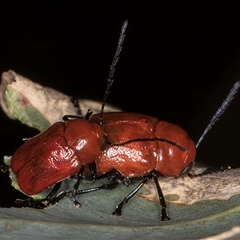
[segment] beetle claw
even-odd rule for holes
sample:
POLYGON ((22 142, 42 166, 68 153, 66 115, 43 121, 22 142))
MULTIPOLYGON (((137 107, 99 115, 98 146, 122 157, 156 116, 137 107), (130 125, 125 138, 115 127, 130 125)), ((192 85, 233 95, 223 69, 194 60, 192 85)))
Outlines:
POLYGON ((167 214, 166 208, 163 208, 162 210, 161 221, 166 222, 166 221, 170 221, 171 220, 169 216, 167 214))
POLYGON ((113 213, 112 211, 112 215, 117 216, 118 216, 118 217, 122 215, 122 211, 120 210, 119 212, 119 209, 116 209, 113 213))
POLYGON ((75 207, 79 208, 83 205, 81 203, 76 200, 73 201, 73 202, 75 206, 75 207))
POLYGON ((17 205, 25 205, 26 200, 20 199, 16 199, 15 202, 17 205))
POLYGON ((31 198, 27 199, 16 199, 15 201, 16 205, 23 207, 31 207, 35 208, 42 209, 46 208, 48 205, 48 203, 43 203, 46 202, 46 199, 40 200, 29 199, 31 198))
POLYGON ((114 212, 112 212, 112 215, 119 216, 123 215, 122 214, 122 209, 125 203, 123 200, 116 208, 114 212))
POLYGON ((76 197, 77 193, 75 189, 74 189, 72 193, 72 197, 73 203, 75 206, 75 207, 80 208, 82 205, 77 199, 76 197))

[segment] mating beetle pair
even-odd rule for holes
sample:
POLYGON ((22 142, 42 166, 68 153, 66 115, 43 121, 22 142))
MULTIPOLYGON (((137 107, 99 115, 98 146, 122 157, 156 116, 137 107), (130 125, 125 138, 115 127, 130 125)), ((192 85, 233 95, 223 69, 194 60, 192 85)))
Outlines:
POLYGON ((203 138, 218 118, 225 110, 240 86, 240 82, 236 83, 227 97, 210 122, 196 146, 185 131, 176 125, 141 114, 129 113, 104 113, 104 107, 112 84, 116 65, 121 51, 128 23, 126 20, 122 27, 116 51, 109 72, 107 88, 104 95, 101 113, 92 115, 90 111, 87 113, 85 118, 67 115, 63 117, 64 122, 57 122, 44 132, 34 137, 25 143, 13 154, 10 168, 16 175, 19 186, 23 192, 29 195, 33 195, 39 193, 48 188, 55 185, 50 193, 45 199, 39 200, 17 200, 20 204, 29 206, 37 204, 42 204, 46 202, 46 206, 56 202, 67 195, 71 195, 76 206, 80 204, 75 197, 79 194, 115 186, 119 181, 126 185, 130 185, 132 178, 138 178, 142 181, 131 193, 127 195, 112 214, 120 216, 123 207, 137 192, 148 180, 153 178, 157 189, 162 210, 161 215, 161 220, 164 221, 170 220, 167 213, 165 200, 158 181, 158 176, 173 177, 177 177, 190 171, 196 156, 196 150, 203 138), (92 180, 103 176, 113 171, 115 172, 109 176, 109 183, 95 188, 84 190, 78 190, 81 179, 90 174, 92 180), (59 193, 58 192, 62 180, 77 174, 78 178, 77 182, 74 186, 73 190, 66 191, 59 193))

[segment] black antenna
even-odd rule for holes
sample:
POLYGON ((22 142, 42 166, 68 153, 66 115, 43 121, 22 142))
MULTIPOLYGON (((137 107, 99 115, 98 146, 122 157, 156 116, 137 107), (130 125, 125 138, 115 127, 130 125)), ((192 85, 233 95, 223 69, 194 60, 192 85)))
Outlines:
POLYGON ((209 131, 222 114, 223 114, 228 107, 230 103, 233 99, 237 92, 239 87, 240 87, 240 81, 237 81, 233 86, 226 98, 211 119, 208 125, 199 139, 196 145, 196 148, 198 148, 198 147, 204 138, 205 136, 209 131))
POLYGON ((121 30, 120 35, 115 53, 111 64, 109 70, 109 74, 107 80, 107 84, 103 99, 101 111, 100 116, 99 123, 102 127, 103 123, 103 113, 106 102, 107 99, 110 92, 111 87, 114 81, 113 77, 115 72, 115 67, 119 59, 120 51, 121 53, 123 43, 126 35, 125 33, 128 25, 128 20, 126 20, 123 24, 121 30))

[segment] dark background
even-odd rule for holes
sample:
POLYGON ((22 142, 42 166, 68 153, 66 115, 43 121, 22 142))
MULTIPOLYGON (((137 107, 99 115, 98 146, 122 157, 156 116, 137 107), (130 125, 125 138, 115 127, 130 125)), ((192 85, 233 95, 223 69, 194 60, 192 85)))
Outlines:
MULTIPOLYGON (((155 116, 161 119, 178 124, 188 132, 193 140, 197 141, 212 116, 220 105, 234 83, 240 79, 240 5, 232 1, 144 1, 89 1, 1 1, 0 14, 0 45, 1 73, 10 69, 43 85, 51 87, 70 95, 101 101, 106 84, 106 79, 122 23, 128 18, 129 24, 122 54, 116 70, 115 81, 108 102, 130 112, 137 112, 155 116)), ((240 113, 240 92, 218 123, 214 127, 199 147, 197 161, 214 166, 228 164, 234 167, 240 167, 240 113)), ((18 122, 8 119, 1 110, 0 145, 0 156, 11 155, 21 143, 22 137, 29 137, 38 133, 18 122)), ((6 200, 8 205, 13 203, 13 199, 9 200, 5 199, 10 182, 1 173, 1 189, 4 189, 4 198, 0 198, 0 203, 6 200)))

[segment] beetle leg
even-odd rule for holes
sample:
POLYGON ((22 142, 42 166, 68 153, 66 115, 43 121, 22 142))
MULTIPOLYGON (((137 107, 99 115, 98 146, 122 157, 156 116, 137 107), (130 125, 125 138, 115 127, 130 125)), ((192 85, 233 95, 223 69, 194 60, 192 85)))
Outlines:
POLYGON ((194 174, 188 173, 188 175, 190 178, 199 177, 210 174, 221 172, 227 171, 231 169, 231 167, 226 165, 224 165, 220 167, 211 167, 206 169, 206 170, 199 174, 194 174))
POLYGON ((158 181, 158 177, 153 171, 153 178, 157 189, 159 200, 160 205, 162 210, 161 211, 161 221, 169 221, 170 219, 167 213, 166 207, 167 209, 167 207, 164 196, 161 189, 160 185, 158 181))
POLYGON ((116 188, 118 184, 117 180, 116 182, 114 182, 103 184, 100 186, 95 187, 87 189, 79 190, 78 189, 77 194, 81 194, 93 192, 98 190, 105 189, 110 190, 116 188))
POLYGON ((25 142, 30 140, 32 138, 28 137, 25 137, 21 139, 23 140, 21 141, 25 142))
POLYGON ((0 171, 4 173, 8 171, 10 168, 10 166, 5 164, 4 165, 0 165, 0 171))
POLYGON ((115 210, 112 214, 112 215, 121 216, 122 214, 122 208, 123 208, 125 204, 127 204, 130 199, 135 195, 146 182, 152 178, 153 178, 156 186, 159 198, 159 202, 162 210, 161 211, 161 221, 169 221, 170 219, 168 215, 166 210, 167 206, 165 200, 160 186, 158 181, 158 177, 154 170, 151 173, 143 177, 143 178, 139 185, 131 192, 126 196, 124 198, 117 206, 115 210))
MULTIPOLYGON (((109 177, 108 178, 108 183, 106 183, 96 187, 94 187, 87 189, 77 190, 75 195, 82 194, 93 192, 98 190, 105 189, 109 190, 113 189, 117 187, 119 181, 123 182, 122 176, 117 172, 116 172, 109 177)), ((110 174, 111 173, 107 173, 96 177, 97 179, 102 178, 104 178, 110 174)), ((93 167, 96 164, 92 164, 93 167)), ((91 169, 90 165, 89 168, 91 169)), ((94 167, 93 168, 94 170, 94 167)))
POLYGON ((70 119, 82 119, 84 118, 76 115, 64 115, 62 118, 63 121, 66 121, 70 119))
POLYGON ((79 172, 77 181, 73 187, 73 189, 71 195, 73 202, 76 207, 81 207, 81 203, 77 200, 76 195, 77 197, 77 192, 81 181, 83 177, 83 174, 85 170, 85 166, 83 165, 79 172))
POLYGON ((58 191, 60 187, 62 182, 59 182, 55 184, 51 191, 47 196, 46 198, 40 200, 36 200, 32 198, 26 199, 16 199, 16 204, 24 207, 28 207, 41 208, 39 209, 45 208, 50 205, 53 205, 57 203, 58 201, 53 200, 55 199, 54 197, 58 191))
MULTIPOLYGON (((54 198, 61 186, 62 181, 57 183, 56 183, 51 191, 45 199, 46 200, 45 201, 49 202, 47 204, 47 206, 56 204, 57 202, 54 201, 54 198)), ((43 202, 44 200, 44 199, 42 200, 43 202)))
POLYGON ((92 162, 94 163, 89 164, 89 168, 91 176, 95 179, 96 178, 97 178, 96 163, 97 162, 92 162))
POLYGON ((85 116, 85 119, 90 121, 90 117, 93 113, 89 108, 85 116))
POLYGON ((194 162, 192 162, 177 176, 176 177, 176 178, 181 177, 187 176, 192 169, 192 168, 194 164, 194 162))
POLYGON ((79 100, 75 97, 72 96, 70 99, 70 100, 72 103, 76 111, 79 116, 82 116, 82 112, 79 105, 79 100))
POLYGON ((112 214, 112 215, 121 216, 122 214, 122 209, 124 205, 128 203, 128 202, 140 189, 149 179, 149 177, 147 176, 145 176, 139 185, 131 192, 126 196, 124 198, 120 203, 121 204, 118 204, 115 210, 112 214))
POLYGON ((51 205, 53 205, 57 203, 61 200, 68 195, 70 195, 72 191, 70 190, 66 191, 63 191, 59 193, 55 196, 54 195, 51 199, 51 202, 49 202, 48 206, 51 205))
MULTIPOLYGON (((121 175, 117 172, 114 172, 114 174, 111 174, 110 178, 108 175, 110 174, 109 172, 100 176, 97 176, 97 173, 95 178, 93 174, 93 176, 94 178, 99 179, 101 178, 102 179, 106 177, 108 178, 108 182, 99 186, 90 188, 88 189, 77 190, 76 194, 81 194, 88 193, 103 189, 108 189, 108 190, 116 188, 120 179, 121 175)), ((91 166, 89 166, 91 173, 93 172, 94 173, 96 169, 95 170, 96 164, 92 163, 91 166)))

